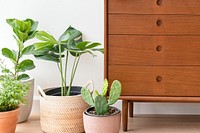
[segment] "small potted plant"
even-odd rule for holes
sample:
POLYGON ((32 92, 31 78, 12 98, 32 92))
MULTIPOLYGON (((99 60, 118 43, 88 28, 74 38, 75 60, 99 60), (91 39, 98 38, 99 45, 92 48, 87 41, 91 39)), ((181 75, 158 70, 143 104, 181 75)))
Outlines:
POLYGON ((25 103, 25 97, 29 88, 29 83, 23 83, 13 77, 12 74, 9 69, 5 68, 5 65, 4 67, 1 60, 0 64, 0 68, 2 72, 2 73, 0 76, 0 132, 3 133, 14 133, 18 119, 19 112, 19 108, 20 104, 25 103))
POLYGON ((98 94, 100 93, 96 90, 91 92, 90 91, 87 87, 88 85, 87 86, 82 88, 81 93, 83 98, 91 107, 85 110, 83 114, 84 126, 85 132, 88 133, 119 133, 120 128, 121 114, 120 110, 114 107, 113 107, 109 105, 113 105, 118 99, 121 93, 122 88, 121 87, 121 83, 117 80, 113 81, 113 82, 111 86, 109 94, 109 98, 107 100, 108 82, 109 81, 105 80, 104 81, 102 89, 102 94, 98 94))
POLYGON ((77 86, 73 86, 73 83, 78 66, 81 56, 87 53, 91 54, 95 56, 93 52, 98 51, 103 51, 102 47, 101 49, 96 47, 102 44, 94 42, 87 41, 83 41, 82 34, 80 31, 70 26, 59 38, 60 39, 55 39, 52 35, 44 31, 38 31, 35 36, 39 41, 33 44, 34 48, 33 54, 37 59, 41 59, 49 61, 54 62, 58 68, 60 75, 61 83, 60 87, 55 87, 42 90, 39 86, 38 89, 41 95, 40 100, 40 120, 42 129, 44 132, 65 133, 65 132, 70 133, 77 133, 84 132, 82 113, 88 106, 81 97, 80 92, 82 87, 77 86), (72 61, 72 69, 70 69, 70 65, 71 65, 70 61, 72 61))
POLYGON ((9 59, 13 64, 13 70, 10 71, 14 79, 23 82, 30 82, 30 88, 28 93, 26 97, 26 99, 28 102, 28 104, 20 107, 20 113, 19 117, 18 122, 23 122, 27 120, 30 114, 32 107, 33 98, 34 86, 34 80, 33 78, 29 79, 30 78, 28 74, 25 73, 25 71, 34 69, 35 67, 34 62, 30 59, 23 59, 22 61, 23 56, 26 55, 30 54, 34 49, 35 48, 31 45, 26 46, 26 42, 34 37, 38 24, 38 22, 31 19, 22 20, 14 19, 7 19, 6 21, 11 27, 14 33, 14 35, 13 36, 16 41, 17 46, 17 50, 12 50, 8 48, 3 48, 2 51, 2 55, 9 59))

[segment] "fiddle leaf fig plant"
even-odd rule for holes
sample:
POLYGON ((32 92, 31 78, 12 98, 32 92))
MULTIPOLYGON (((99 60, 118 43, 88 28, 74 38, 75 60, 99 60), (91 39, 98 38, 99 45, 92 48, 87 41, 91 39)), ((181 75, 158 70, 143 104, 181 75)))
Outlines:
POLYGON ((121 93, 122 89, 121 84, 118 80, 114 80, 111 86, 109 94, 109 98, 107 99, 106 95, 108 90, 108 83, 107 79, 105 79, 103 85, 102 90, 102 94, 98 94, 100 93, 96 90, 93 92, 95 93, 91 92, 90 91, 87 87, 87 86, 82 88, 81 91, 82 96, 85 101, 91 106, 95 108, 95 112, 97 115, 101 115, 108 114, 109 112, 109 106, 114 104, 118 99, 121 93))
POLYGON ((21 58, 25 55, 31 54, 35 48, 31 45, 27 46, 25 46, 25 42, 34 37, 35 35, 38 24, 38 22, 31 19, 22 20, 14 19, 7 19, 6 21, 11 27, 14 33, 14 35, 13 36, 16 41, 17 46, 17 50, 12 50, 8 48, 3 48, 2 51, 2 55, 8 58, 12 62, 14 66, 14 70, 10 72, 15 79, 20 80, 24 80, 30 78, 28 74, 24 73, 25 71, 34 69, 35 67, 34 63, 33 61, 29 59, 21 60, 21 58))
POLYGON ((101 44, 97 42, 83 41, 82 34, 80 31, 70 26, 67 29, 59 38, 60 39, 55 39, 55 37, 49 33, 45 31, 38 31, 35 36, 39 41, 33 44, 35 48, 33 52, 33 54, 36 58, 54 62, 56 63, 59 70, 62 83, 61 86, 61 96, 69 96, 70 94, 70 90, 72 86, 73 82, 77 69, 80 59, 83 54, 88 53, 94 56, 95 56, 94 52, 97 51, 103 52, 103 48, 96 48, 101 45, 101 44), (69 70, 69 60, 71 54, 71 56, 73 60, 72 70, 69 70), (67 74, 69 72, 70 77, 71 78, 67 79, 67 74), (68 85, 67 83, 68 80, 68 85))

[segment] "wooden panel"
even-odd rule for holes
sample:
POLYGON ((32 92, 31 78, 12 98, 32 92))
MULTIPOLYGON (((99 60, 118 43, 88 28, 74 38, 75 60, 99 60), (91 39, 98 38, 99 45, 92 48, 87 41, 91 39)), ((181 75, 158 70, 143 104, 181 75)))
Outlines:
POLYGON ((109 13, 125 13, 142 14, 200 14, 200 2, 199 0, 108 0, 109 4, 109 13), (158 1, 158 3, 156 2, 158 1))
POLYGON ((186 96, 182 97, 178 96, 179 97, 171 96, 120 96, 120 98, 118 99, 129 100, 136 102, 177 102, 184 103, 182 102, 192 103, 199 103, 200 101, 200 97, 198 96, 199 97, 190 96, 192 97, 186 96))
POLYGON ((108 19, 107 21, 108 17, 107 11, 108 13, 107 9, 108 11, 108 3, 107 5, 108 1, 106 0, 104 0, 104 78, 107 78, 108 74, 107 76, 108 72, 107 73, 108 68, 108 50, 107 45, 108 47, 107 43, 108 45, 108 27, 107 29, 108 23, 108 19))
POLYGON ((143 67, 139 66, 110 66, 108 67, 109 71, 109 75, 108 79, 111 81, 115 79, 117 79, 121 81, 123 87, 121 96, 131 95, 136 96, 191 96, 200 96, 200 81, 199 83, 200 75, 200 67, 184 66, 170 66, 172 67, 164 66, 147 66, 143 67), (157 77, 160 76, 159 78, 157 77))
POLYGON ((132 35, 109 35, 109 50, 108 54, 109 60, 109 65, 200 65, 200 36, 152 36, 132 35))
POLYGON ((192 16, 186 15, 140 15, 120 14, 110 14, 109 17, 108 33, 111 34, 148 34, 155 35, 159 34, 160 35, 178 35, 176 34, 183 35, 195 35, 200 34, 200 16, 190 15, 192 16))

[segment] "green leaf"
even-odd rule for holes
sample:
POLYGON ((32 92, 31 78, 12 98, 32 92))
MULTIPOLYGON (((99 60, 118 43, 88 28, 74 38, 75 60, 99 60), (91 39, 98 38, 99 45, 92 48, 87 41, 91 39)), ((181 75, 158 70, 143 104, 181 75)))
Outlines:
POLYGON ((24 55, 27 55, 32 54, 35 49, 35 46, 33 45, 32 45, 25 47, 22 51, 23 56, 24 55))
POLYGON ((95 105, 95 111, 97 115, 103 115, 107 113, 108 113, 108 106, 109 108, 106 97, 99 95, 100 96, 96 96, 94 101, 95 105))
POLYGON ((15 56, 16 58, 15 53, 12 53, 15 51, 11 51, 11 50, 7 48, 3 48, 2 51, 2 55, 3 55, 8 58, 14 63, 16 63, 16 59, 15 56))
POLYGON ((100 43, 94 42, 96 43, 92 43, 86 46, 86 49, 89 49, 94 48, 101 45, 100 43))
POLYGON ((113 82, 111 86, 110 92, 109 96, 110 94, 108 101, 108 105, 112 105, 113 104, 117 101, 120 96, 122 90, 121 83, 117 80, 113 81, 113 82))
POLYGON ((96 51, 103 53, 101 54, 104 54, 104 48, 95 48, 91 50, 96 51))
POLYGON ((34 38, 37 32, 38 31, 34 31, 30 33, 29 32, 28 39, 30 39, 34 38))
POLYGON ((35 66, 32 60, 28 59, 25 60, 20 63, 19 64, 17 68, 19 70, 17 71, 24 72, 27 70, 31 70, 35 68, 35 66))
POLYGON ((98 91, 96 89, 94 92, 94 99, 95 97, 100 95, 98 91))
POLYGON ((92 97, 92 92, 91 94, 90 90, 85 87, 84 86, 81 90, 81 93, 82 97, 86 103, 87 102, 90 106, 94 106, 94 101, 92 97))
POLYGON ((55 57, 56 56, 49 54, 45 54, 47 55, 35 55, 36 58, 39 59, 50 61, 57 62, 58 63, 59 62, 59 58, 55 57))
POLYGON ((82 38, 82 33, 78 30, 70 26, 71 27, 68 27, 66 31, 60 36, 59 41, 63 42, 67 42, 73 40, 80 40, 78 39, 82 38))
POLYGON ((35 31, 37 29, 38 25, 38 21, 33 21, 33 20, 29 18, 24 21, 30 21, 31 23, 31 28, 30 33, 35 31))
POLYGON ((51 35, 44 31, 38 31, 35 36, 36 38, 42 41, 48 42, 49 46, 50 45, 58 44, 58 43, 55 38, 51 35))
POLYGON ((102 90, 102 95, 105 96, 106 96, 108 89, 108 80, 106 78, 103 83, 102 90))
POLYGON ((50 44, 47 42, 40 42, 32 44, 34 45, 35 49, 33 52, 34 55, 44 55, 48 53, 54 46, 50 44))
MULTIPOLYGON (((59 53, 59 45, 58 44, 54 45, 54 46, 50 51, 57 53, 59 53)), ((65 48, 62 44, 61 46, 61 52, 62 54, 65 50, 65 48)))
POLYGON ((26 80, 30 78, 29 75, 25 74, 22 74, 18 76, 17 79, 18 80, 26 80))
POLYGON ((86 45, 92 42, 86 41, 83 42, 81 42, 76 45, 76 49, 77 48, 80 50, 85 50, 86 49, 86 45))

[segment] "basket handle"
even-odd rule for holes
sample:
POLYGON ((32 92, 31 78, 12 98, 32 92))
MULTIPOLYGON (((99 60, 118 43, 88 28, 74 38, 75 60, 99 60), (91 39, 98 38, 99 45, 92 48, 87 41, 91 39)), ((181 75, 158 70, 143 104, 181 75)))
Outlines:
POLYGON ((41 87, 38 85, 37 90, 38 88, 38 92, 42 97, 46 97, 46 95, 41 87))
POLYGON ((89 85, 91 85, 91 92, 95 91, 94 90, 94 82, 91 80, 90 80, 83 86, 87 88, 88 88, 89 85))

